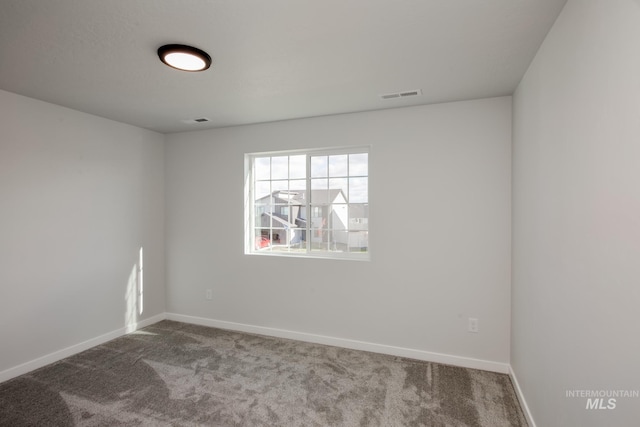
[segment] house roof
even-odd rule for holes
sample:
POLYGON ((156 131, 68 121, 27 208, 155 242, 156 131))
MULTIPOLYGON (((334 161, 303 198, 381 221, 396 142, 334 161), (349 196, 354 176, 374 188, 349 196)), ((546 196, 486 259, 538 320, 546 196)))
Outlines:
MULTIPOLYGON (((269 195, 263 197, 256 200, 256 203, 273 197, 275 203, 289 204, 294 205, 302 205, 306 199, 306 190, 294 191, 282 191, 278 190, 269 195), (289 195, 290 193, 291 197, 284 197, 284 195, 289 195)), ((311 191, 311 202, 315 204, 322 204, 321 201, 327 201, 327 203, 333 203, 341 194, 346 202, 348 200, 341 189, 315 189, 311 191)))

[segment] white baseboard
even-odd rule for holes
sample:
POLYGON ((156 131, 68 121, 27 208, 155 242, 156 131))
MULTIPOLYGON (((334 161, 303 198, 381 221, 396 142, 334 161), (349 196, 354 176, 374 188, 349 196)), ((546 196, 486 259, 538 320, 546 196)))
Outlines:
POLYGON ((166 318, 165 312, 126 326, 105 334, 54 352, 0 372, 0 383, 42 367, 81 352, 119 337, 136 330, 158 322, 166 318))
POLYGON ((446 354, 340 338, 326 336, 266 327, 184 315, 173 313, 163 313, 105 334, 54 352, 0 372, 0 383, 63 359, 165 319, 218 328, 309 342, 408 358, 469 368, 509 374, 513 380, 527 418, 531 427, 535 427, 513 372, 509 364, 446 354))
POLYGON ((509 364, 425 351, 353 340, 279 329, 238 323, 171 313, 166 313, 166 319, 176 321, 229 330, 258 334, 340 347, 415 359, 432 362, 508 374, 510 368, 509 364))
POLYGON ((509 375, 511 379, 514 386, 515 390, 529 427, 537 427, 535 422, 528 406, 525 399, 519 384, 515 373, 509 364, 509 375))

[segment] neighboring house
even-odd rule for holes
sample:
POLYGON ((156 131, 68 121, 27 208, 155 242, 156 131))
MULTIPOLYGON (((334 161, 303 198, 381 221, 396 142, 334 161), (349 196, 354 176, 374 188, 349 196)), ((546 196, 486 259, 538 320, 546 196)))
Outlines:
MULTIPOLYGON (((331 250, 366 250, 368 246, 368 204, 349 204, 347 198, 341 189, 310 190, 310 204, 311 210, 310 221, 310 241, 313 247, 321 247, 331 250)), ((310 218, 307 209, 307 191, 303 190, 294 191, 286 190, 278 190, 269 195, 256 200, 254 204, 261 222, 255 226, 262 228, 262 244, 294 246, 303 244, 307 241, 306 234, 307 222, 310 218)))

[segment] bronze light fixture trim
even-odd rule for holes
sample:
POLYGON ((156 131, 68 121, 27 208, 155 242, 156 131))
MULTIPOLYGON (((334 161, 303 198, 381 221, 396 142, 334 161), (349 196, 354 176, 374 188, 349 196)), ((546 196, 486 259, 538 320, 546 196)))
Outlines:
POLYGON ((202 50, 191 46, 178 44, 168 44, 160 47, 157 52, 160 59, 163 63, 173 68, 184 71, 195 72, 207 70, 211 65, 212 61, 210 56, 202 50))

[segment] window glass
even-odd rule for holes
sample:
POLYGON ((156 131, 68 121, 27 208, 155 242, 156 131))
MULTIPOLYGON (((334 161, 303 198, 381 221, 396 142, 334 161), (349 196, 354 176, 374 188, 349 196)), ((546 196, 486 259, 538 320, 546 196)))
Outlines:
POLYGON ((248 199, 246 220, 247 224, 246 253, 295 256, 304 255, 311 256, 354 259, 368 259, 369 248, 368 239, 369 215, 368 148, 356 149, 314 150, 286 153, 272 153, 248 154, 248 199))

